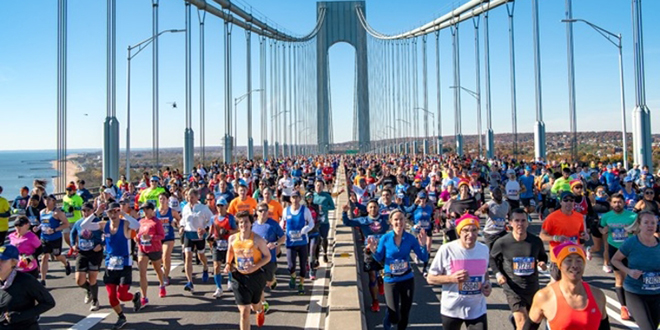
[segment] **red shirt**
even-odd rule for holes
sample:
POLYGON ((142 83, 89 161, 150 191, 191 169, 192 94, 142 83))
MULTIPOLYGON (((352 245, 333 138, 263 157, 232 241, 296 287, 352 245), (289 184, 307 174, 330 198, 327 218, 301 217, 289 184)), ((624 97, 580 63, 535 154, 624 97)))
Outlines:
POLYGON ((162 223, 158 219, 154 217, 155 218, 143 218, 139 221, 140 225, 137 235, 137 241, 140 251, 144 253, 157 252, 162 251, 162 240, 165 236, 164 229, 162 223), (143 235, 147 235, 151 236, 149 240, 144 240, 140 237, 143 235))

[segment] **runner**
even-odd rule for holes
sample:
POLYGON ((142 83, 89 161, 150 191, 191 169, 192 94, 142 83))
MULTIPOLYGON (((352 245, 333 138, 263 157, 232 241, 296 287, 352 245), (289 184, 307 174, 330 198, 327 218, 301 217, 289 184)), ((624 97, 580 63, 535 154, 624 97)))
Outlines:
POLYGON ((373 255, 373 260, 384 265, 384 287, 387 309, 383 324, 384 330, 390 330, 392 325, 396 325, 398 330, 405 330, 408 324, 409 314, 412 305, 414 293, 414 275, 410 266, 410 254, 413 250, 417 257, 425 263, 428 259, 428 252, 425 246, 426 242, 426 231, 422 230, 417 237, 405 231, 406 221, 404 213, 399 210, 394 210, 389 215, 389 222, 393 230, 386 233, 378 240, 373 237, 369 238, 366 253, 373 255))
MULTIPOLYGON (((330 228, 329 217, 329 212, 335 210, 335 205, 331 193, 325 191, 325 183, 321 180, 317 179, 314 186, 314 192, 313 203, 319 206, 319 213, 318 217, 320 225, 319 230, 321 242, 320 246, 322 247, 324 252, 323 259, 324 263, 328 263, 328 256, 329 252, 328 247, 328 236, 330 228)), ((318 260, 320 251, 317 248, 315 259, 318 260)), ((327 168, 332 169, 326 161, 326 166, 324 169, 324 174, 327 168)))
MULTIPOLYGON (((75 276, 77 285, 85 290, 85 294, 84 303, 87 304, 91 302, 90 311, 95 311, 99 310, 100 306, 98 299, 98 286, 97 279, 103 259, 103 231, 99 228, 92 230, 83 230, 81 227, 82 219, 74 224, 70 234, 70 240, 72 244, 72 249, 77 253, 76 262, 76 271, 75 276)), ((93 202, 87 202, 82 205, 82 214, 83 218, 92 217, 92 223, 97 223, 101 221, 94 213, 93 202)))
POLYGON ((70 239, 70 230, 76 222, 82 217, 81 210, 83 204, 83 200, 80 196, 76 194, 76 186, 72 181, 66 188, 66 193, 62 200, 62 211, 64 212, 68 222, 69 222, 69 228, 67 228, 62 231, 64 239, 66 243, 70 248, 66 255, 69 258, 73 256, 76 251, 72 247, 72 243, 70 239))
POLYGON ((516 330, 522 330, 535 294, 539 289, 538 268, 546 270, 548 258, 544 248, 543 243, 539 237, 527 232, 529 224, 528 215, 523 209, 519 208, 512 211, 512 216, 509 223, 513 230, 493 243, 490 253, 493 271, 496 275, 497 282, 502 287, 513 316, 516 330))
MULTIPOLYGON (((372 238, 378 241, 382 235, 389 231, 388 216, 380 214, 379 206, 376 200, 370 200, 367 205, 368 215, 363 217, 351 218, 347 215, 350 208, 347 204, 343 207, 342 220, 344 225, 359 228, 366 238, 364 247, 367 248, 368 239, 372 238)), ((368 272, 369 278, 369 290, 372 299, 371 312, 380 312, 380 306, 378 298, 378 294, 384 294, 384 286, 383 281, 379 273, 383 268, 381 264, 375 261, 371 254, 364 254, 363 271, 368 272)))
POLYGON ((41 285, 37 281, 34 277, 17 270, 19 261, 19 252, 17 248, 11 245, 0 246, 0 281, 2 281, 2 286, 0 286, 0 311, 2 311, 2 315, 0 323, 0 327, 4 329, 40 330, 38 322, 40 315, 51 309, 55 306, 55 301, 50 293, 41 285))
POLYGON ((183 208, 179 231, 184 238, 185 267, 184 268, 187 280, 188 281, 184 287, 184 291, 194 292, 192 265, 192 260, 193 254, 195 251, 203 265, 202 282, 208 282, 208 268, 207 259, 205 253, 205 246, 206 228, 210 226, 212 222, 213 215, 207 206, 199 202, 199 192, 195 189, 188 190, 188 202, 183 208))
POLYGON ((632 235, 624 241, 611 259, 612 265, 626 275, 623 285, 627 304, 632 312, 635 321, 641 330, 656 330, 660 324, 660 267, 658 263, 660 259, 660 246, 658 238, 654 236, 657 230, 658 218, 652 212, 643 211, 638 214, 633 225, 629 228, 632 235))
POLYGON ((625 206, 626 210, 633 211, 634 207, 638 201, 638 197, 637 192, 634 186, 633 178, 629 176, 626 176, 623 181, 624 181, 624 186, 620 191, 625 201, 625 206))
POLYGON ((165 286, 170 285, 171 257, 174 245, 175 235, 175 228, 179 228, 179 222, 181 218, 180 213, 169 206, 169 200, 166 193, 162 193, 158 196, 160 204, 156 216, 162 224, 165 234, 165 235, 162 241, 162 250, 163 254, 162 258, 163 264, 163 281, 165 286))
POLYGON ((140 275, 141 308, 146 307, 149 303, 147 292, 148 287, 147 270, 150 262, 156 273, 159 284, 159 296, 163 299, 166 295, 166 287, 165 289, 162 267, 163 244, 162 241, 165 236, 165 233, 162 222, 156 217, 155 206, 151 201, 141 204, 140 209, 144 212, 144 216, 140 221, 140 226, 135 239, 138 244, 138 267, 140 275))
MULTIPOLYGON (((213 257, 214 279, 216 287, 213 297, 220 298, 223 292, 222 283, 222 265, 227 263, 228 238, 238 230, 235 219, 233 215, 227 213, 227 201, 221 197, 216 202, 216 206, 218 210, 218 214, 214 216, 209 235, 208 240, 213 252, 213 257)), ((228 273, 228 287, 231 291, 231 273, 228 273)))
MULTIPOLYGON (((84 218, 80 224, 81 230, 102 230, 104 235, 106 256, 105 261, 106 268, 103 280, 105 284, 109 299, 109 303, 118 316, 118 319, 112 329, 120 329, 128 323, 119 301, 127 302, 132 300, 135 313, 141 308, 140 301, 140 292, 136 291, 134 295, 129 292, 132 280, 132 264, 133 260, 130 255, 129 242, 131 229, 136 230, 141 226, 138 221, 126 213, 122 213, 120 218, 120 207, 119 203, 113 202, 108 205, 105 211, 110 220, 108 221, 93 222, 96 217, 92 216, 84 218)), ((105 208, 101 205, 101 209, 105 208)))
POLYGON ((512 210, 520 207, 521 192, 523 188, 520 183, 516 178, 516 172, 512 169, 508 169, 506 173, 508 179, 505 184, 505 190, 506 196, 505 194, 506 199, 510 206, 509 212, 513 211, 512 210))
POLYGON ((586 283, 583 278, 586 261, 586 256, 582 247, 572 242, 566 242, 554 247, 551 252, 559 268, 557 281, 550 284, 536 293, 525 324, 525 330, 537 330, 542 320, 546 319, 549 328, 557 330, 566 329, 599 330, 610 330, 610 325, 606 310, 606 297, 601 290, 586 283))
POLYGON ((18 248, 19 252, 18 264, 16 269, 20 272, 31 274, 36 279, 38 278, 39 268, 38 258, 42 250, 41 242, 36 234, 30 230, 30 223, 26 216, 19 216, 14 222, 14 226, 15 230, 8 237, 10 244, 18 248))
MULTIPOLYGON (((413 221, 413 231, 416 233, 422 230, 426 232, 426 237, 425 246, 427 251, 431 251, 433 230, 432 224, 433 206, 427 203, 427 194, 425 190, 422 190, 417 193, 416 201, 409 207, 404 208, 404 211, 409 214, 413 221)), ((426 277, 427 275, 428 260, 423 263, 423 276, 426 277)))
POLYGON ((313 203, 314 196, 312 192, 306 192, 305 195, 305 205, 310 211, 312 218, 314 222, 314 226, 308 234, 309 242, 308 246, 309 250, 308 254, 309 258, 309 262, 307 266, 310 277, 312 281, 316 280, 316 274, 315 270, 319 267, 318 257, 320 248, 320 236, 319 231, 320 223, 318 218, 319 210, 318 211, 319 206, 313 203))
MULTIPOLYGON (((478 216, 482 214, 486 214, 487 218, 485 226, 483 230, 484 240, 489 249, 492 250, 495 242, 500 238, 507 234, 506 225, 509 214, 510 207, 508 202, 503 199, 503 195, 501 190, 498 186, 491 190, 491 200, 485 204, 478 210, 474 214, 478 216)), ((490 263, 491 267, 495 266, 495 261, 491 256, 490 263)))
MULTIPOLYGON (((260 203, 257 208, 257 221, 253 223, 252 231, 260 236, 264 239, 271 254, 271 261, 263 267, 266 277, 266 285, 272 289, 275 289, 277 283, 275 274, 277 269, 276 247, 285 243, 286 237, 284 232, 277 222, 272 219, 268 218, 268 204, 264 203, 260 203)), ((270 306, 265 299, 265 292, 262 292, 262 304, 266 313, 268 312, 270 306)))
MULTIPOLYGON (((229 249, 227 253, 227 264, 225 271, 233 274, 232 279, 235 299, 241 316, 240 325, 240 330, 247 330, 251 328, 250 317, 251 309, 256 312, 256 322, 258 327, 262 327, 265 322, 265 314, 261 300, 266 281, 266 275, 262 268, 271 261, 270 252, 264 239, 252 232, 253 217, 248 211, 241 211, 236 216, 239 232, 229 237, 229 249)), ((296 197, 294 192, 294 204, 299 203, 300 196, 296 197)))
POLYGON ((40 200, 40 197, 37 195, 31 195, 26 210, 25 214, 29 221, 30 225, 30 231, 34 232, 39 238, 41 233, 40 224, 40 212, 38 208, 40 200))
POLYGON ((71 274, 71 268, 69 263, 61 253, 62 243, 62 234, 64 229, 69 228, 69 224, 63 212, 55 207, 56 203, 56 198, 53 194, 46 196, 46 208, 42 210, 40 215, 41 223, 41 239, 43 251, 41 262, 41 284, 46 287, 46 280, 48 269, 48 265, 51 255, 53 256, 64 265, 66 277, 71 274))
POLYGON ((304 288, 304 280, 307 275, 307 271, 306 267, 308 260, 308 251, 307 246, 309 240, 307 234, 314 228, 314 221, 308 208, 300 204, 301 198, 299 191, 294 191, 291 196, 291 205, 286 207, 284 211, 284 216, 286 235, 287 260, 289 275, 290 273, 289 287, 293 290, 296 286, 296 259, 299 259, 300 274, 298 288, 298 292, 301 296, 305 293, 304 288))
MULTIPOLYGON (((607 240, 608 248, 604 254, 604 259, 608 262, 611 257, 615 255, 621 245, 628 237, 628 233, 627 228, 634 223, 637 216, 634 212, 625 209, 624 199, 623 195, 619 193, 615 193, 611 198, 611 210, 603 215, 600 221, 600 225, 602 228, 602 234, 607 236, 607 240)), ((621 306, 621 318, 624 320, 630 320, 630 313, 627 307, 623 287, 624 279, 626 274, 613 265, 615 280, 615 285, 614 289, 621 306)), ((625 266, 628 260, 623 260, 625 266)))
MULTIPOLYGON (((575 198, 573 193, 564 191, 561 195, 560 209, 553 212, 547 216, 542 225, 542 229, 539 236, 542 240, 549 243, 551 251, 563 242, 570 241, 577 244, 580 239, 587 241, 589 237, 585 230, 583 215, 574 211, 575 198)), ((559 265, 556 261, 555 257, 551 252, 550 257, 549 271, 552 278, 555 281, 559 279, 559 265)))
POLYGON ((154 175, 150 179, 150 186, 141 192, 138 201, 139 205, 142 205, 147 202, 151 202, 156 208, 160 208, 159 194, 165 193, 165 189, 159 186, 160 181, 159 177, 154 175))
POLYGON ((243 211, 248 211, 248 213, 254 215, 257 205, 257 201, 248 195, 248 186, 242 183, 238 187, 238 197, 234 199, 229 203, 228 212, 229 213, 235 216, 238 212, 243 211))
POLYGON ((489 251, 486 245, 477 241, 480 224, 478 218, 470 214, 466 214, 456 220, 455 228, 458 235, 458 239, 441 246, 434 259, 427 278, 427 282, 432 285, 442 285, 441 307, 440 311, 444 330, 460 330, 464 322, 469 330, 487 330, 487 310, 486 299, 491 293, 492 289, 488 276, 488 270, 489 251))

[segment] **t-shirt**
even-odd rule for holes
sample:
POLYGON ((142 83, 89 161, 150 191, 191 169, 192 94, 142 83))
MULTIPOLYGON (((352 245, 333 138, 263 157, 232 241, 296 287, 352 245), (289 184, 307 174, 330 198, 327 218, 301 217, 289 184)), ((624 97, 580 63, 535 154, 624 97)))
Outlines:
POLYGON ((631 236, 619 247, 619 251, 626 256, 628 263, 628 268, 640 270, 644 273, 638 279, 634 279, 626 275, 623 286, 625 290, 634 294, 649 295, 653 295, 660 294, 660 263, 657 261, 660 260, 660 243, 653 247, 649 247, 641 243, 637 236, 631 236))
POLYGON ((247 196, 245 200, 241 200, 240 197, 236 198, 230 202, 228 207, 227 212, 235 216, 239 212, 243 211, 247 211, 251 214, 254 214, 257 207, 257 202, 251 197, 247 196))
POLYGON ((283 214, 283 208, 281 204, 276 200, 273 199, 268 202, 268 208, 269 208, 268 212, 268 216, 270 219, 274 219, 276 221, 281 221, 283 214))
MULTIPOLYGON (((579 239, 580 233, 584 231, 584 215, 573 211, 571 215, 566 215, 560 210, 556 210, 546 217, 541 228, 544 230, 551 236, 558 235, 569 237, 572 242, 579 243, 579 239)), ((554 241, 549 242, 551 252, 554 248, 554 247, 560 244, 560 242, 554 241)), ((550 260, 555 263, 555 258, 554 253, 550 252, 550 260)))
POLYGON ((612 210, 602 215, 600 223, 601 227, 608 227, 608 235, 607 239, 609 244, 617 248, 619 248, 628 237, 629 236, 626 227, 630 226, 635 221, 637 214, 631 211, 624 209, 622 213, 618 214, 612 210))
MULTIPOLYGON (((271 243, 275 242, 280 238, 284 236, 284 232, 277 222, 270 218, 263 224, 261 224, 257 221, 254 222, 252 226, 252 231, 263 238, 267 243, 271 243)), ((276 254, 275 249, 270 249, 271 258, 271 262, 276 262, 277 258, 276 254)))
POLYGON ((520 193, 521 187, 518 181, 516 180, 508 180, 505 186, 505 190, 507 199, 512 200, 519 200, 520 198, 520 193))
POLYGON ((533 189, 534 181, 535 180, 533 175, 529 175, 529 176, 524 175, 519 178, 521 184, 525 187, 526 191, 520 194, 521 199, 522 198, 531 198, 535 195, 532 193, 534 193, 533 189))
POLYGON ((510 233, 497 240, 494 244, 490 253, 495 263, 492 267, 494 273, 502 273, 508 281, 504 286, 504 290, 510 290, 520 295, 524 295, 530 297, 534 295, 539 288, 538 272, 536 267, 539 261, 547 262, 548 258, 545 252, 543 243, 539 237, 529 233, 523 241, 517 241, 511 232, 510 233))
POLYGON ((441 307, 441 314, 450 317, 464 319, 475 319, 487 313, 486 297, 481 293, 482 284, 488 280, 487 274, 489 255, 488 247, 484 244, 479 242, 471 249, 465 249, 458 239, 449 243, 442 245, 436 255, 429 271, 433 275, 450 275, 461 270, 467 270, 469 278, 467 281, 459 283, 448 283, 442 285, 441 307))
POLYGON ((506 218, 508 214, 510 206, 507 201, 503 201, 499 204, 493 200, 491 200, 487 203, 488 207, 488 215, 485 226, 483 230, 484 234, 494 235, 500 233, 506 229, 506 218))

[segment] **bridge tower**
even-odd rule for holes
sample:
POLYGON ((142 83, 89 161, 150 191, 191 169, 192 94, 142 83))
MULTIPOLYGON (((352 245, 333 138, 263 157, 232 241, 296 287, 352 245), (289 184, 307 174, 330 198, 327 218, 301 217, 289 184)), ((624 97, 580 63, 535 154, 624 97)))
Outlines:
POLYGON ((358 121, 357 134, 360 152, 366 152, 370 150, 369 102, 367 55, 367 36, 366 31, 360 23, 356 10, 359 6, 366 13, 365 1, 331 1, 329 2, 317 2, 317 15, 325 7, 325 18, 317 35, 317 80, 318 128, 317 132, 319 149, 319 153, 328 153, 330 143, 330 121, 328 65, 328 49, 337 42, 345 42, 353 46, 356 52, 357 104, 357 117, 358 121))

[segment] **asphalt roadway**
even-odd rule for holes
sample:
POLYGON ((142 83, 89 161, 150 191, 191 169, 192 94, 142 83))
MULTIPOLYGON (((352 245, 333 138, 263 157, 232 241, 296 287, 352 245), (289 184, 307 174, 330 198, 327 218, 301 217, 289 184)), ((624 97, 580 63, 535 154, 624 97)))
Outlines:
MULTIPOLYGON (((421 263, 414 269, 415 277, 415 289, 413 306, 411 310, 409 329, 442 329, 440 313, 441 286, 433 286, 428 284, 422 274, 422 267, 421 263)), ((612 329, 638 329, 637 325, 629 321, 621 321, 620 316, 620 307, 614 291, 614 275, 603 272, 601 268, 603 264, 602 254, 596 252, 591 261, 588 261, 584 277, 588 283, 602 289, 607 296, 607 308, 612 329)), ((487 313, 489 329, 504 330, 514 329, 509 320, 510 310, 501 287, 497 285, 493 274, 491 274, 491 283, 493 283, 493 291, 487 299, 487 313)), ((384 296, 380 296, 381 310, 378 314, 370 311, 371 301, 370 294, 364 290, 363 299, 363 305, 368 310, 364 311, 367 322, 368 329, 383 329, 382 324, 386 309, 384 296)), ((528 231, 535 234, 539 233, 541 229, 541 223, 534 215, 528 231)), ((435 254, 442 242, 442 234, 434 234, 434 242, 430 262, 432 261, 435 254)), ((368 275, 362 271, 362 287, 366 289, 368 285, 368 275)), ((549 282, 549 275, 540 274, 542 288, 549 282)), ((548 245, 545 244, 547 253, 548 245)))

